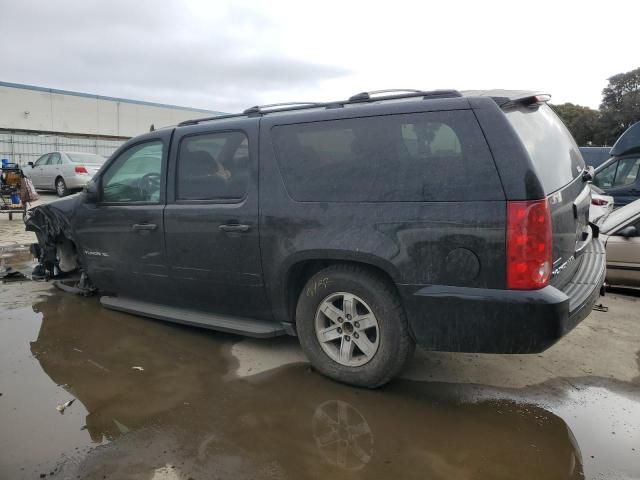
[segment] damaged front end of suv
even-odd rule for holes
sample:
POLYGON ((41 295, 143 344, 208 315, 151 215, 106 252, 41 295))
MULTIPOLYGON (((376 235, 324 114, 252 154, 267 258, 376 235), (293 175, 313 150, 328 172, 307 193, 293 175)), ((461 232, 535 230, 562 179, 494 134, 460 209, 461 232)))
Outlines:
POLYGON ((69 197, 66 199, 35 207, 29 210, 24 221, 26 230, 35 232, 38 242, 31 245, 30 250, 35 259, 39 262, 35 267, 32 273, 32 280, 43 281, 53 280, 55 285, 65 291, 85 295, 93 295, 96 290, 89 278, 83 265, 82 259, 74 239, 70 218, 78 198, 69 197))

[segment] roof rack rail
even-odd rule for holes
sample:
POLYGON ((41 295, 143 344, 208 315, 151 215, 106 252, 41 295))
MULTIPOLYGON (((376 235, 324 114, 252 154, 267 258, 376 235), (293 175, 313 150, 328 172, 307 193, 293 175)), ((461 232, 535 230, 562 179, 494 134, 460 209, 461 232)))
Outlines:
POLYGON ((445 90, 439 90, 427 91, 412 89, 386 89, 380 90, 359 93, 350 97, 348 102, 363 102, 381 100, 399 98, 407 98, 421 96, 425 98, 441 98, 460 97, 463 95, 456 90, 451 89, 445 90), (377 95, 382 93, 396 93, 393 95, 387 95, 379 97, 373 97, 373 95, 377 95))
POLYGON ((196 125, 202 122, 234 118, 259 116, 270 113, 293 111, 314 108, 335 108, 350 104, 417 97, 423 97, 423 99, 449 98, 462 97, 462 94, 456 90, 438 90, 428 91, 409 89, 388 89, 366 92, 362 92, 352 96, 348 100, 344 100, 327 102, 289 102, 250 107, 241 113, 207 117, 183 121, 178 126, 196 125), (374 96, 382 93, 393 93, 390 95, 374 96))
POLYGON ((238 113, 236 114, 229 114, 216 116, 206 117, 195 119, 188 120, 178 123, 177 126, 179 127, 183 126, 196 125, 202 122, 224 119, 234 118, 247 116, 243 113, 238 113))
POLYGON ((283 110, 287 110, 291 108, 283 109, 279 107, 294 107, 296 106, 304 108, 309 108, 323 106, 325 105, 325 103, 315 102, 285 102, 283 103, 279 103, 256 106, 251 107, 243 111, 243 114, 248 115, 254 115, 259 114, 266 113, 265 110, 270 110, 275 109, 275 111, 283 110))
POLYGON ((383 90, 378 90, 359 93, 349 97, 349 101, 366 101, 370 100, 372 95, 375 95, 383 93, 394 93, 407 92, 419 94, 422 90, 414 89, 381 89, 383 90))

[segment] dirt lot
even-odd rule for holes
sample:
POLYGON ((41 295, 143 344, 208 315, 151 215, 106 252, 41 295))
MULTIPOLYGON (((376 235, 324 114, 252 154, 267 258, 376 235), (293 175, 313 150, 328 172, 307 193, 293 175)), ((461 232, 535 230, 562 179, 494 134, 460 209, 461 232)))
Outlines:
MULTIPOLYGON (((318 479, 499 479, 640 478, 640 294, 618 291, 603 298, 609 312, 595 312, 556 346, 542 354, 506 356, 419 352, 404 377, 379 390, 367 391, 341 385, 319 376, 306 364, 295 339, 254 340, 168 324, 102 309, 97 298, 81 298, 61 292, 46 283, 14 281, 0 285, 0 478, 191 479, 219 478, 318 479)), ((2 223, 0 240, 10 244, 14 232, 2 223)), ((8 261, 16 265, 28 259, 13 255, 8 261)))

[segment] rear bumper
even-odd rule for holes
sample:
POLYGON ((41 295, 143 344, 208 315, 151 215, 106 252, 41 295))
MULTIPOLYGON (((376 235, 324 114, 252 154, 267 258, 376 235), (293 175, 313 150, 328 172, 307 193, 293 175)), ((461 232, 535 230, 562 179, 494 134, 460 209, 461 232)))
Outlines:
POLYGON ((599 295, 605 276, 605 261, 604 246, 598 238, 594 238, 587 249, 578 259, 581 263, 571 281, 562 290, 551 286, 534 291, 503 290, 448 286, 399 286, 411 328, 417 343, 428 350, 488 353, 536 353, 547 349, 589 315, 599 295))
POLYGON ((64 178, 68 189, 77 189, 85 187, 91 179, 91 175, 73 175, 64 178))

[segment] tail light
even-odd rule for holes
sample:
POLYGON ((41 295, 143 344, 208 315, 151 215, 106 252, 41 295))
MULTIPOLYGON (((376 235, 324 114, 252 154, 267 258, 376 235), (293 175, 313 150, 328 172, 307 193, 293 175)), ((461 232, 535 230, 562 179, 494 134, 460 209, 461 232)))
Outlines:
POLYGON ((85 166, 79 165, 80 166, 75 166, 75 173, 84 174, 88 174, 88 172, 85 166))
POLYGON ((540 289, 547 285, 551 274, 552 260, 552 242, 551 219, 549 207, 547 199, 531 201, 507 201, 507 232, 506 236, 507 264, 507 288, 511 289, 528 290, 540 289))
POLYGON ((591 200, 592 205, 600 206, 604 206, 608 204, 607 200, 598 198, 592 198, 592 202, 591 200))

